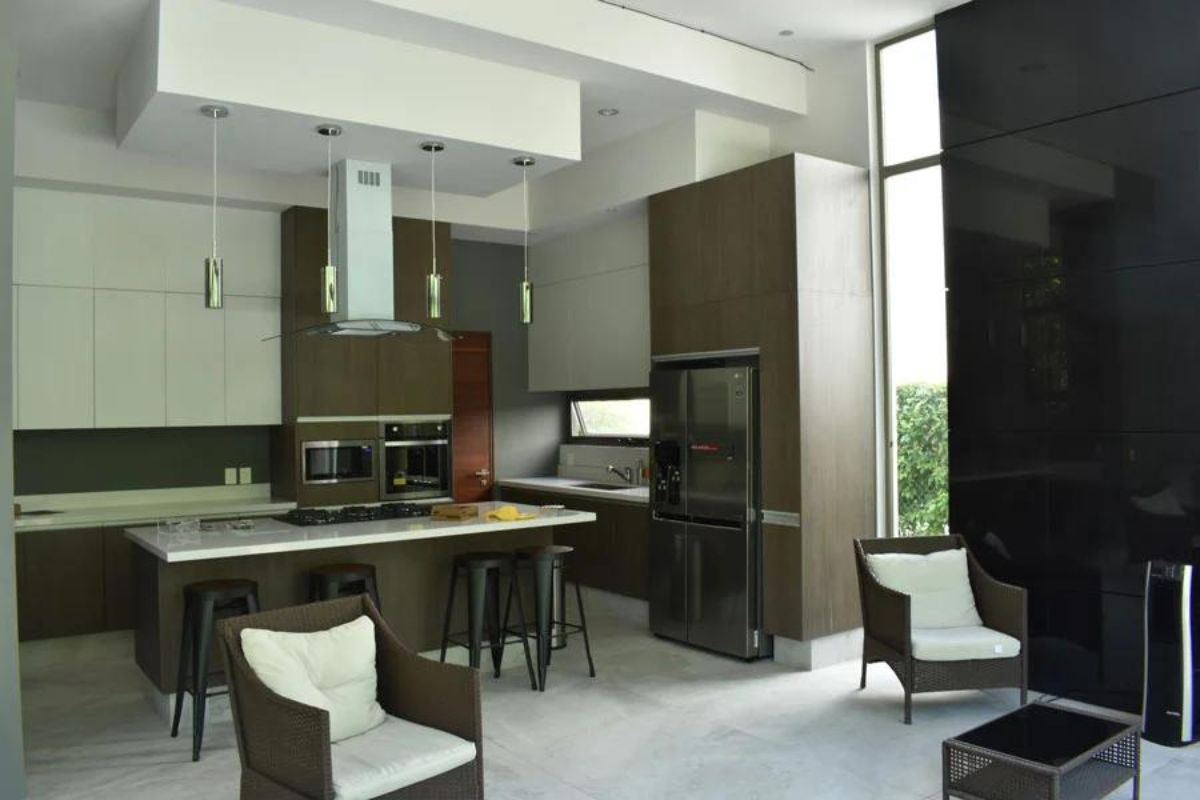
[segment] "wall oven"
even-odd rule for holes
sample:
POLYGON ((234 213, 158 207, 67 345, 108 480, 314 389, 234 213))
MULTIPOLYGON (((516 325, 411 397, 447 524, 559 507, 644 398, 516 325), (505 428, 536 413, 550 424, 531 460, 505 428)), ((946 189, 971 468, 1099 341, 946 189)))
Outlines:
POLYGON ((449 416, 415 416, 397 418, 381 424, 381 434, 379 444, 381 466, 380 471, 380 495, 382 500, 395 501, 452 500, 451 441, 451 424, 449 416))
POLYGON ((324 441, 306 441, 302 443, 302 480, 304 484, 331 484, 372 481, 376 475, 375 452, 377 442, 370 440, 328 440, 324 441))

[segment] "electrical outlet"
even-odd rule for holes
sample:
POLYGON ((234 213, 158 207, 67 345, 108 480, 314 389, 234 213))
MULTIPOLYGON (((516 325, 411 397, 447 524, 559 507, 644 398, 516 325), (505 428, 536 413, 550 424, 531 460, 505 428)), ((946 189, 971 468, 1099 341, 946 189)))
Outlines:
POLYGON ((250 484, 252 480, 252 468, 248 466, 242 466, 238 472, 238 482, 241 484, 250 484))
POLYGON ((238 472, 236 467, 226 467, 224 471, 224 481, 225 485, 236 485, 238 482, 238 472))

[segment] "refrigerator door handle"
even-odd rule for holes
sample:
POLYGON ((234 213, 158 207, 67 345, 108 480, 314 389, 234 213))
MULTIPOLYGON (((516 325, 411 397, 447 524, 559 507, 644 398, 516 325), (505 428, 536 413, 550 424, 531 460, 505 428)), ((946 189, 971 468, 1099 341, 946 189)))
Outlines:
POLYGON ((686 584, 688 595, 688 611, 687 616, 689 623, 701 620, 703 616, 703 554, 700 540, 689 536, 687 540, 687 575, 686 584))

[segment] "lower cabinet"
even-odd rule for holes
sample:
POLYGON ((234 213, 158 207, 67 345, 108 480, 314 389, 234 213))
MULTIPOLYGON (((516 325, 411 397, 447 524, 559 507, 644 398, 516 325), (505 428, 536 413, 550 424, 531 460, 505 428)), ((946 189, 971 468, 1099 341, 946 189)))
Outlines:
POLYGON ((648 555, 649 509, 645 506, 626 503, 595 500, 574 495, 499 487, 502 500, 533 505, 560 504, 572 509, 596 513, 596 522, 561 527, 555 529, 555 542, 576 548, 568 560, 568 576, 585 586, 643 600, 647 599, 649 582, 648 555))
POLYGON ((122 528, 82 528, 56 531, 25 530, 16 532, 16 559, 19 638, 23 641, 94 633, 132 628, 133 624, 132 545, 125 537, 122 528))

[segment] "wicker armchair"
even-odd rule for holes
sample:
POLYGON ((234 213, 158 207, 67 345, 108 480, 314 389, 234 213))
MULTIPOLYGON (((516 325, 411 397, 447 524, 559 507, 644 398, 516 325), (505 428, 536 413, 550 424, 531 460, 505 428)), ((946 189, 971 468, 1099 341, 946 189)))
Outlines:
POLYGON ((946 549, 966 549, 965 540, 959 535, 862 539, 854 541, 864 628, 864 639, 860 688, 865 688, 867 665, 881 661, 887 663, 900 681, 905 691, 904 722, 911 725, 912 694, 966 689, 1019 688, 1021 705, 1027 702, 1028 666, 1027 602, 1025 589, 1003 583, 989 576, 967 550, 968 573, 977 609, 984 626, 1017 639, 1021 645, 1019 655, 1014 657, 956 661, 924 661, 914 658, 912 651, 911 597, 879 584, 868 568, 866 556, 885 553, 927 554, 946 549))
POLYGON ((276 695, 260 681, 244 657, 240 639, 241 629, 256 628, 290 632, 310 632, 328 629, 366 615, 375 622, 378 700, 387 714, 456 735, 476 744, 475 761, 384 796, 391 798, 475 799, 483 797, 482 742, 479 678, 475 670, 425 659, 402 646, 366 596, 357 596, 231 618, 218 623, 242 770, 241 795, 242 800, 291 800, 295 799, 334 800, 330 734, 328 712, 276 695))

